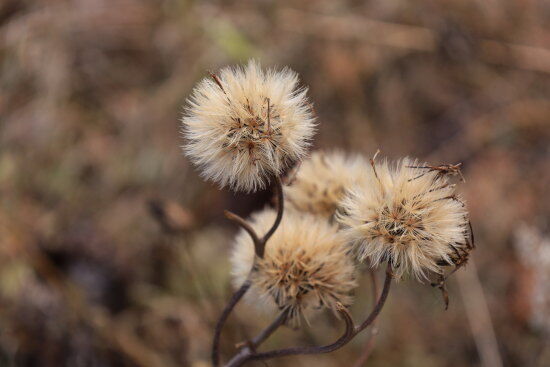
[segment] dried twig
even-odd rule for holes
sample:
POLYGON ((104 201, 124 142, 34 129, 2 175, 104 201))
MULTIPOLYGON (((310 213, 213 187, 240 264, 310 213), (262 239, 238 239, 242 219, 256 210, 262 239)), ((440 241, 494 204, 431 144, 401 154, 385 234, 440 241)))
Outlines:
POLYGON ((236 214, 226 210, 224 215, 230 220, 231 220, 244 229, 252 238, 255 248, 255 253, 259 258, 263 258, 266 244, 269 239, 277 229, 281 222, 284 211, 284 202, 282 181, 280 177, 276 177, 275 182, 275 187, 277 198, 276 204, 277 212, 277 216, 274 223, 267 233, 263 237, 259 237, 258 235, 249 223, 244 219, 236 214))
MULTIPOLYGON (((233 221, 245 230, 250 236, 254 244, 256 256, 259 258, 263 258, 265 251, 265 247, 267 242, 280 225, 284 211, 284 202, 282 182, 280 177, 276 177, 276 183, 275 187, 277 194, 277 200, 276 204, 277 210, 277 216, 274 223, 270 229, 263 237, 259 237, 257 233, 249 223, 241 217, 236 214, 229 211, 225 211, 225 216, 229 219, 233 221)), ((220 349, 219 351, 221 332, 224 325, 229 316, 235 307, 250 287, 250 282, 248 279, 233 295, 230 301, 224 309, 216 325, 213 341, 212 352, 211 358, 214 366, 219 366, 220 360, 220 349)))
POLYGON ((212 354, 211 358, 214 366, 219 366, 220 358, 219 354, 220 339, 222 330, 225 323, 234 308, 248 290, 251 285, 249 281, 245 281, 243 285, 233 294, 229 302, 224 309, 216 325, 214 335, 213 341, 212 354))
POLYGON ((354 327, 353 321, 347 309, 341 306, 338 310, 343 317, 346 324, 346 329, 343 335, 337 340, 330 344, 322 346, 294 347, 282 349, 259 353, 250 352, 248 356, 244 356, 233 364, 226 365, 226 367, 238 367, 250 360, 266 360, 281 357, 293 355, 322 354, 331 352, 341 348, 351 341, 354 337, 373 323, 382 309, 388 296, 393 275, 391 269, 391 264, 388 263, 384 285, 382 292, 375 306, 369 315, 361 325, 354 327))

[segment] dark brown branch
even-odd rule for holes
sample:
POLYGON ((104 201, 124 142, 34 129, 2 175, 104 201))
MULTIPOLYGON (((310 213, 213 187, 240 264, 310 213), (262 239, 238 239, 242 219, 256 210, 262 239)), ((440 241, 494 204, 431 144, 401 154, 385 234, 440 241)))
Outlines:
MULTIPOLYGON (((280 177, 276 177, 275 182, 275 189, 277 193, 277 200, 276 204, 277 210, 277 215, 274 223, 268 232, 261 238, 257 234, 251 225, 241 217, 236 214, 226 210, 224 213, 227 218, 240 226, 249 234, 253 241, 255 249, 255 253, 259 258, 263 258, 265 251, 265 247, 267 242, 280 225, 283 216, 284 208, 284 202, 282 182, 280 177)), ((248 280, 234 293, 229 303, 224 310, 216 326, 214 337, 212 352, 212 359, 214 367, 219 366, 220 359, 219 354, 219 348, 221 331, 225 322, 235 306, 246 292, 250 286, 250 281, 248 280)), ((266 338, 280 326, 284 321, 281 315, 276 321, 281 323, 275 326, 273 324, 274 329, 265 329, 269 333, 264 335, 266 338)), ((260 344, 264 339, 260 339, 256 345, 260 344)), ((214 74, 213 79, 217 80, 214 74)), ((260 334, 260 338, 265 337, 260 334)))
POLYGON ((277 215, 274 223, 267 233, 262 237, 260 238, 256 232, 246 220, 236 214, 226 210, 224 213, 226 217, 244 229, 251 237, 253 241, 255 249, 255 253, 259 258, 263 258, 265 251, 265 247, 267 242, 277 229, 281 223, 284 211, 284 198, 282 181, 280 177, 275 177, 275 189, 277 197, 276 201, 277 215))
POLYGON ((258 236, 257 234, 250 224, 244 219, 238 215, 225 209, 224 214, 226 218, 234 222, 245 230, 249 234, 253 241, 256 255, 265 245, 261 242, 263 242, 258 236))
POLYGON ((226 306, 221 315, 216 325, 215 330, 213 341, 212 354, 212 358, 213 366, 215 367, 219 366, 220 358, 219 354, 220 338, 223 327, 230 314, 234 308, 248 290, 250 288, 251 284, 249 280, 246 280, 243 284, 233 295, 229 302, 226 306))
POLYGON ((281 326, 286 322, 288 315, 288 311, 282 311, 279 315, 274 321, 274 322, 265 329, 252 340, 251 344, 255 347, 259 346, 262 343, 281 326))
POLYGON ((348 310, 342 306, 338 310, 343 317, 346 325, 346 329, 343 335, 333 343, 323 346, 299 347, 294 347, 258 353, 254 352, 251 348, 247 348, 247 352, 241 352, 228 363, 225 367, 238 367, 251 360, 264 360, 293 355, 320 354, 332 352, 344 346, 358 334, 374 322, 382 309, 388 296, 393 276, 390 263, 389 262, 386 271, 386 276, 383 289, 373 309, 367 318, 360 326, 354 327, 354 323, 348 310))
POLYGON ((270 229, 264 236, 262 239, 263 245, 263 249, 262 247, 261 252, 256 254, 262 259, 265 251, 265 244, 278 228, 281 222, 283 216, 284 208, 284 200, 283 187, 281 178, 278 175, 275 179, 275 187, 277 198, 276 206, 277 210, 277 216, 275 221, 273 225, 270 229))
POLYGON ((270 336, 281 326, 285 323, 288 315, 287 311, 282 311, 279 315, 270 325, 254 338, 250 341, 244 343, 244 347, 240 350, 241 351, 227 363, 226 367, 230 367, 239 366, 246 362, 250 357, 255 352, 257 347, 262 343, 270 336))
MULTIPOLYGON (((338 349, 345 345, 353 337, 354 331, 354 323, 348 310, 342 306, 338 310, 344 320, 346 329, 341 337, 333 343, 324 346, 304 347, 296 347, 270 351, 251 355, 247 360, 265 360, 280 357, 293 355, 316 354, 328 353, 338 349)), ((226 366, 229 367, 236 367, 240 365, 235 365, 233 366, 226 366)))

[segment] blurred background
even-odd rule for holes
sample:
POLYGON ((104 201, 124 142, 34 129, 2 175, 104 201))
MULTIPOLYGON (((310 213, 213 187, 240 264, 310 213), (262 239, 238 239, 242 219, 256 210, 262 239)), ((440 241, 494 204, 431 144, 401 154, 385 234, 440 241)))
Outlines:
MULTIPOLYGON (((352 366, 366 348, 373 347, 367 366, 550 366, 550 158, 550 2, 542 0, 240 1, 236 4, 222 1, 40 0, 1 0, 0 13, 0 366, 208 366, 213 325, 231 292, 227 254, 236 228, 223 218, 223 208, 245 215, 269 202, 270 192, 238 197, 202 181, 182 153, 178 119, 193 85, 211 70, 257 58, 265 66, 289 66, 299 72, 317 112, 319 127, 314 149, 339 148, 372 156, 378 148, 391 159, 409 155, 434 164, 463 162, 466 181, 460 188, 470 208, 477 246, 472 262, 449 281, 450 307, 446 312, 438 290, 408 280, 395 285, 379 321, 375 340, 367 332, 336 353, 268 361, 269 366, 352 366)), ((342 326, 331 315, 320 315, 304 331, 280 330, 263 348, 323 344, 338 338, 342 326)), ((231 357, 235 344, 254 335, 271 320, 241 304, 223 331, 223 357, 231 357)), ((365 275, 353 312, 358 320, 370 306, 371 284, 365 275)))

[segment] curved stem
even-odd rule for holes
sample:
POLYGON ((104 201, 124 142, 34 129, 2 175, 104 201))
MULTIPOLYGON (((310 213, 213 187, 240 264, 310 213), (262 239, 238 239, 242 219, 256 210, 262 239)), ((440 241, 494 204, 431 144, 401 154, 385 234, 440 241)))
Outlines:
MULTIPOLYGON (((263 360, 292 355, 317 354, 328 353, 340 348, 349 342, 354 334, 354 324, 349 311, 342 306, 338 310, 343 317, 346 328, 343 335, 339 339, 332 343, 324 346, 302 347, 296 347, 277 350, 254 354, 249 357, 248 360, 263 360)), ((231 366, 232 367, 236 367, 239 365, 231 366)))
POLYGON ((227 210, 224 211, 225 217, 234 222, 245 230, 249 234, 253 241, 255 249, 255 254, 260 258, 264 257, 266 243, 275 232, 281 223, 284 211, 284 199, 283 186, 281 178, 277 176, 275 179, 275 189, 277 197, 276 203, 277 215, 275 220, 272 226, 264 236, 260 238, 250 224, 244 219, 238 215, 227 210))
POLYGON ((271 325, 270 325, 254 338, 252 339, 251 344, 254 348, 258 346, 262 343, 281 326, 286 322, 288 316, 288 312, 286 311, 281 312, 271 325))
MULTIPOLYGON (((280 357, 294 355, 319 354, 331 352, 341 348, 354 338, 358 334, 374 322, 385 304, 390 288, 393 277, 390 263, 388 263, 384 285, 381 293, 375 306, 369 315, 361 325, 354 327, 351 317, 348 311, 343 307, 338 310, 343 316, 346 323, 346 331, 338 340, 331 344, 323 346, 305 347, 295 347, 253 354, 241 362, 243 363, 249 360, 265 360, 280 357)), ((241 365, 239 364, 226 367, 236 367, 241 365)))
POLYGON ((224 214, 226 218, 234 222, 245 230, 249 234, 253 241, 255 249, 255 252, 257 255, 259 250, 266 245, 262 245, 262 242, 251 225, 244 219, 238 215, 225 209, 224 214))
POLYGON ((249 280, 246 280, 243 284, 233 295, 229 302, 224 309, 216 325, 214 334, 212 352, 212 362, 214 367, 219 366, 220 358, 219 354, 220 338, 223 327, 230 314, 234 308, 248 290, 250 288, 251 284, 249 280))
MULTIPOLYGON (((277 210, 277 215, 274 223, 267 233, 261 239, 253 228, 248 222, 238 215, 226 210, 224 213, 227 218, 242 227, 250 236, 254 244, 256 257, 263 258, 265 251, 266 243, 278 228, 282 220, 284 209, 284 199, 283 188, 281 178, 277 176, 275 180, 275 189, 277 193, 277 200, 276 204, 277 210)), ((247 280, 233 295, 230 301, 225 308, 216 325, 213 342, 212 353, 212 360, 214 367, 219 366, 220 360, 219 351, 220 339, 222 328, 233 309, 250 287, 250 280, 247 280)), ((276 319, 281 323, 272 330, 266 329, 268 333, 264 339, 260 339, 257 344, 262 342, 284 322, 285 317, 276 319)))
POLYGON ((232 358, 226 365, 226 367, 234 367, 239 366, 246 362, 255 351, 258 346, 262 343, 270 336, 281 326, 285 323, 288 315, 287 311, 282 311, 279 315, 270 325, 259 334, 250 341, 246 343, 239 353, 232 358))
POLYGON ((261 240, 262 244, 262 249, 256 254, 261 258, 263 258, 266 243, 278 228, 282 220, 284 209, 284 200, 283 187, 281 178, 278 175, 275 179, 275 187, 277 198, 276 206, 277 210, 277 216, 275 221, 273 225, 270 229, 264 236, 261 240))

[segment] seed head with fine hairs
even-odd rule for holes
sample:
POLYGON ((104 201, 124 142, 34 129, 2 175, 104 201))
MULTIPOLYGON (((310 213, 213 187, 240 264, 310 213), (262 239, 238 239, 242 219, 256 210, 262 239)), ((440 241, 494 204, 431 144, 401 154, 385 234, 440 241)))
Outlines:
MULTIPOLYGON (((311 311, 326 308, 336 311, 339 304, 346 306, 351 303, 351 291, 356 285, 354 264, 346 249, 344 237, 338 232, 337 227, 315 216, 287 210, 279 228, 270 239, 265 249, 264 258, 255 257, 253 244, 248 234, 241 230, 236 236, 231 259, 235 286, 239 287, 247 278, 252 267, 255 266, 250 274, 251 287, 247 296, 249 300, 269 310, 288 310, 290 323, 298 323, 301 315, 307 316, 311 311)), ((276 214, 272 209, 266 209, 252 216, 251 224, 258 233, 266 232, 274 221, 276 214)))
POLYGON ((312 154, 310 158, 304 160, 292 184, 285 189, 285 197, 290 206, 300 211, 307 212, 329 218, 333 216, 339 203, 347 189, 366 180, 366 171, 370 168, 365 159, 358 155, 354 156, 347 156, 343 153, 338 151, 328 152, 317 151, 312 154))
POLYGON ((337 215, 338 220, 344 228, 344 232, 356 246, 359 260, 368 259, 373 267, 384 261, 390 261, 397 279, 408 273, 420 281, 426 279, 429 273, 443 274, 442 266, 455 264, 471 248, 468 239, 468 214, 464 204, 455 193, 454 185, 450 184, 447 176, 413 167, 421 166, 415 162, 405 159, 392 166, 385 162, 373 165, 366 184, 357 186, 348 192, 342 203, 342 209, 337 215))
POLYGON ((188 107, 182 121, 184 135, 187 141, 184 150, 188 157, 201 168, 204 177, 217 183, 222 187, 228 186, 235 190, 251 192, 264 187, 271 176, 280 174, 288 164, 301 159, 305 154, 315 130, 314 117, 306 96, 307 88, 298 88, 298 75, 289 69, 263 71, 257 62, 251 61, 244 67, 226 67, 217 74, 202 80, 194 90, 188 102, 188 107))

